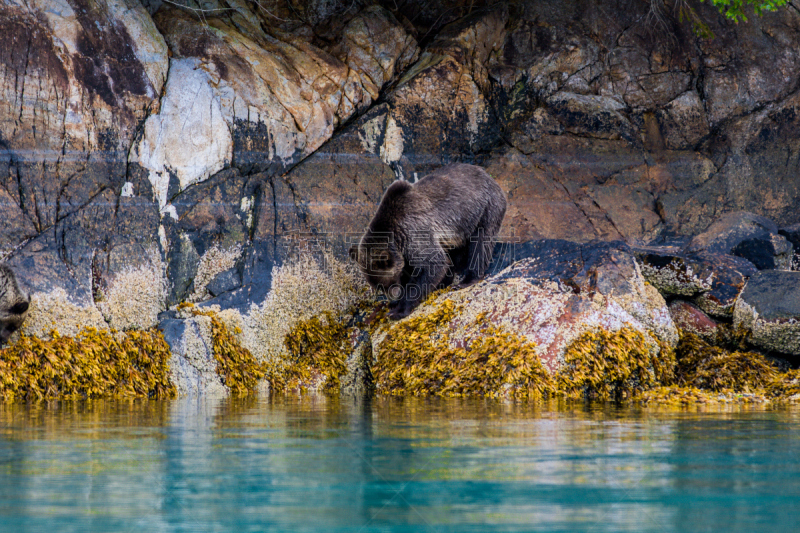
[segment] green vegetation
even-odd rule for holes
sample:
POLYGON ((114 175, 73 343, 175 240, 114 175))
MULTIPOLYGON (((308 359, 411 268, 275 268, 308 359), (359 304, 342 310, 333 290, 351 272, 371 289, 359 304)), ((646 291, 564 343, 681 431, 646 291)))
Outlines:
MULTIPOLYGON (((772 12, 788 4, 788 0, 709 0, 727 19, 736 23, 740 21, 747 22, 747 12, 751 10, 760 17, 765 12, 772 12)), ((703 38, 714 38, 714 34, 708 24, 686 0, 678 0, 675 7, 681 22, 685 20, 690 22, 696 35, 703 38)), ((707 0, 699 0, 703 3, 707 0)))
POLYGON ((741 20, 745 22, 748 20, 745 12, 748 8, 753 10, 756 15, 760 16, 765 12, 770 12, 786 5, 789 0, 711 0, 711 3, 723 14, 729 19, 735 22, 741 20))

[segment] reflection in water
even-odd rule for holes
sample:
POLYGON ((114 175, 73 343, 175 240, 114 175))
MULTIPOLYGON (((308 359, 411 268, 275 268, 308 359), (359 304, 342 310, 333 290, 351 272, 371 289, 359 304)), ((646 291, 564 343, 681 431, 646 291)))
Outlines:
POLYGON ((697 413, 665 412, 608 406, 512 403, 486 400, 348 399, 279 396, 269 399, 182 399, 171 401, 106 401, 0 405, 0 531, 465 531, 732 531, 791 530, 795 525, 789 509, 800 496, 797 411, 790 409, 697 413))

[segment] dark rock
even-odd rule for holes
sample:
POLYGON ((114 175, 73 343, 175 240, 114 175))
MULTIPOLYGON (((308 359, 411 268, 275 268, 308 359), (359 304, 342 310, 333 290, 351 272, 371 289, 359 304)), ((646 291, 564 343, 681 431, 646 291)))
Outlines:
POLYGON ((785 237, 788 241, 792 243, 794 249, 792 263, 792 270, 800 271, 800 224, 796 224, 791 226, 786 227, 779 230, 779 233, 785 237))
POLYGON ((800 356, 800 272, 772 271, 762 271, 753 276, 749 281, 736 304, 734 315, 734 325, 750 332, 749 342, 761 348, 789 355, 800 356))
POLYGON ((172 245, 167 256, 167 274, 170 284, 167 299, 167 306, 175 305, 185 300, 191 291, 198 264, 200 257, 191 240, 186 236, 181 235, 172 224, 169 233, 172 245))
POLYGON ((167 310, 162 312, 158 314, 159 327, 163 330, 165 325, 166 325, 165 321, 179 318, 176 310, 167 310))
POLYGON ((670 314, 675 324, 679 329, 699 336, 708 342, 715 343, 718 338, 718 323, 695 305, 684 300, 673 300, 668 306, 670 314))
MULTIPOLYGON (((577 243, 560 240, 542 240, 529 242, 516 246, 514 264, 491 279, 496 282, 514 278, 523 278, 538 282, 551 281, 562 284, 577 293, 599 291, 604 294, 608 294, 613 290, 616 277, 630 278, 635 267, 627 245, 622 242, 603 242, 577 243)), ((497 259, 502 261, 512 259, 504 257, 497 259)))
POLYGON ((634 247, 634 252, 642 267, 642 272, 646 280, 658 289, 661 294, 668 296, 694 297, 694 303, 705 312, 718 317, 730 317, 737 297, 749 277, 758 271, 750 262, 742 258, 720 253, 705 252, 690 254, 684 253, 675 247, 634 247))
POLYGON ((689 253, 704 251, 715 253, 729 253, 749 260, 760 269, 789 269, 791 265, 792 245, 783 236, 779 235, 777 225, 767 218, 747 212, 736 212, 724 215, 716 221, 704 232, 694 237, 684 250, 689 253))
POLYGON ((791 242, 796 252, 800 250, 800 224, 796 224, 779 229, 779 233, 783 236, 790 242, 791 242))
POLYGON ((784 237, 772 234, 767 238, 756 238, 744 240, 731 249, 730 254, 745 258, 754 264, 759 270, 772 269, 780 269, 789 270, 791 267, 791 259, 793 252, 793 246, 784 237))
POLYGON ((216 297, 225 292, 231 291, 240 287, 242 283, 240 274, 237 268, 234 267, 218 274, 206 285, 206 288, 211 295, 216 297))
POLYGON ((757 273, 757 269, 747 260, 733 256, 727 256, 720 254, 699 254, 699 258, 707 264, 714 265, 715 275, 712 280, 710 289, 698 295, 694 301, 701 309, 713 316, 728 318, 733 314, 733 307, 739 294, 749 278, 757 273))

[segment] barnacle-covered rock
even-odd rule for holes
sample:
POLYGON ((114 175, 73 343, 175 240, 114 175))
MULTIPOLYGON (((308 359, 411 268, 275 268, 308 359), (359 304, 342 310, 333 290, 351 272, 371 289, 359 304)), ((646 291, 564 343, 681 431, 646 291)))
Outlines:
POLYGON ((749 332, 749 342, 760 348, 794 356, 800 355, 800 272, 778 271, 762 271, 750 279, 736 303, 734 314, 734 326, 742 328, 749 332))
POLYGON ((705 312, 713 316, 728 317, 732 315, 734 303, 749 277, 757 272, 756 267, 746 259, 723 253, 701 251, 697 253, 687 254, 673 247, 636 247, 634 251, 639 262, 645 279, 659 290, 664 296, 676 296, 692 298, 694 303, 705 312))
POLYGON ((164 337, 171 349, 171 355, 169 364, 172 381, 175 385, 178 395, 226 396, 230 391, 224 385, 221 377, 217 372, 217 365, 214 359, 211 318, 207 316, 195 316, 184 320, 172 319, 162 321, 158 327, 164 332, 164 337))

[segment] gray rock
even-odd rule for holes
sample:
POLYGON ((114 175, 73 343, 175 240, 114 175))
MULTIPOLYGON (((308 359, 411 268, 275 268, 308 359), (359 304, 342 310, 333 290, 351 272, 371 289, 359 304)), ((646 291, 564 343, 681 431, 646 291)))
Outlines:
POLYGON ((789 355, 800 356, 800 272, 772 271, 762 271, 751 278, 736 303, 734 314, 734 326, 743 328, 751 333, 749 341, 757 347, 789 355))
POLYGON ((170 284, 167 301, 168 305, 174 305, 184 300, 191 290, 200 257, 194 245, 188 235, 179 233, 174 227, 171 232, 173 244, 167 257, 167 274, 170 284))
POLYGON ((758 269, 783 269, 787 270, 791 267, 792 245, 786 238, 778 234, 778 227, 771 219, 748 212, 733 212, 725 215, 718 219, 704 232, 693 238, 684 250, 690 254, 703 251, 715 253, 728 253, 750 260, 758 269))
POLYGON ((792 225, 779 229, 779 233, 787 239, 793 246, 796 251, 800 251, 800 223, 792 225))
POLYGON ((243 284, 238 269, 234 267, 218 274, 206 286, 206 288, 211 295, 215 297, 225 292, 229 292, 238 288, 243 284))
POLYGON ((169 344, 172 354, 169 363, 170 377, 179 395, 226 395, 230 392, 225 386, 216 371, 216 362, 213 355, 213 344, 211 334, 211 318, 206 316, 196 316, 188 319, 168 319, 161 322, 158 327, 163 331, 165 340, 169 344))

